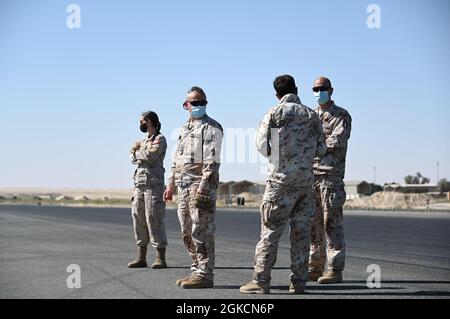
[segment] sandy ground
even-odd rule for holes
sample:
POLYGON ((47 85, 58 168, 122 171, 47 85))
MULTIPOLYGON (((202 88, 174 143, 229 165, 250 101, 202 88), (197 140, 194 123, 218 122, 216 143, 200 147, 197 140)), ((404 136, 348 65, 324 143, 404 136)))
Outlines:
POLYGON ((348 200, 345 204, 344 208, 351 209, 370 209, 393 210, 450 210, 450 202, 444 198, 436 198, 429 194, 424 194, 393 192, 383 192, 378 192, 366 197, 362 197, 352 200, 348 200))
MULTIPOLYGON (((437 201, 428 195, 422 194, 408 194, 389 192, 379 192, 368 197, 364 197, 352 200, 348 200, 345 204, 344 209, 362 209, 377 210, 381 209, 388 210, 437 210, 450 211, 450 201, 437 201)), ((132 189, 86 189, 64 188, 0 188, 0 197, 4 197, 9 198, 13 196, 22 197, 29 197, 50 195, 54 198, 61 195, 67 196, 76 199, 84 196, 91 200, 100 200, 113 199, 127 200, 131 199, 132 193, 132 189)), ((259 208, 259 200, 255 201, 246 201, 246 207, 259 208)), ((222 199, 217 202, 218 207, 227 207, 222 199)), ((173 202, 168 203, 169 207, 176 207, 176 194, 173 202)), ((67 206, 73 205, 77 206, 82 205, 77 203, 60 203, 67 206)), ((110 204, 105 202, 105 205, 110 204)))
POLYGON ((103 199, 107 197, 111 199, 127 199, 131 198, 132 193, 132 189, 82 189, 60 188, 0 188, 0 196, 21 196, 54 195, 62 195, 71 197, 76 198, 76 197, 85 196, 90 199, 103 199))

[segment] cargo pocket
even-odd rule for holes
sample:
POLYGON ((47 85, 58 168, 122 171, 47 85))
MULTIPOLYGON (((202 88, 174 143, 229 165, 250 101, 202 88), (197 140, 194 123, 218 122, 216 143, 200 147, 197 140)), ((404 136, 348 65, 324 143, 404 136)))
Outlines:
POLYGON ((271 228, 278 225, 282 220, 282 216, 280 216, 279 201, 280 201, 281 191, 279 184, 268 181, 266 187, 262 203, 261 204, 260 209, 262 221, 266 227, 271 228))
POLYGON ((281 215, 281 211, 277 202, 269 202, 263 201, 260 208, 261 215, 262 221, 265 226, 270 229, 275 228, 279 226, 283 223, 283 216, 281 215))
POLYGON ((147 180, 148 178, 146 173, 142 171, 140 172, 138 172, 135 176, 135 184, 138 185, 145 185, 147 184, 147 180))
POLYGON ((260 210, 261 220, 264 225, 266 225, 268 219, 270 214, 271 208, 271 204, 272 203, 263 201, 260 206, 260 210))

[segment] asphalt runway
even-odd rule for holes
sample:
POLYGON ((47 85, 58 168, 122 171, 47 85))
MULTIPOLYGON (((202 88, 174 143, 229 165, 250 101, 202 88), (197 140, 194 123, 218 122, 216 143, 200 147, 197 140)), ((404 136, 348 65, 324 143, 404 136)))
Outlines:
MULTIPOLYGON (((276 266, 272 273, 272 289, 270 295, 240 295, 238 288, 251 279, 254 250, 259 237, 259 213, 254 210, 240 210, 218 209, 216 220, 216 258, 215 285, 214 289, 184 290, 175 285, 176 279, 184 277, 189 273, 190 260, 181 242, 179 225, 175 210, 169 208, 166 213, 166 225, 169 244, 167 251, 167 259, 170 268, 161 270, 127 268, 127 264, 135 255, 135 246, 129 208, 102 208, 34 206, 10 206, 2 205, 0 211, 0 298, 178 298, 182 299, 197 298, 219 299, 248 298, 284 298, 450 298, 450 213, 345 211, 345 227, 347 247, 346 268, 344 272, 344 283, 335 285, 321 285, 317 283, 307 283, 307 294, 294 296, 288 293, 290 269, 288 231, 287 227, 280 244, 276 266), (79 265, 81 272, 81 288, 69 288, 66 282, 71 273, 67 272, 67 267, 72 264, 79 265), (366 268, 373 264, 379 265, 381 272, 381 288, 369 288, 366 283, 370 274, 366 268)), ((152 262, 155 253, 151 249, 147 261, 152 262)))

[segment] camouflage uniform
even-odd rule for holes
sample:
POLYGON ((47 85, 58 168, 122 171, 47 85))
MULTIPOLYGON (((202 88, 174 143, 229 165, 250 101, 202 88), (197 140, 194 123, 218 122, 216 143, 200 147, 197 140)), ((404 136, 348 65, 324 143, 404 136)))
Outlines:
POLYGON ((134 187, 132 201, 132 215, 136 241, 139 247, 147 247, 149 240, 154 248, 165 248, 167 245, 167 240, 164 221, 165 213, 165 202, 163 201, 164 179, 164 170, 163 163, 167 147, 165 137, 160 133, 152 142, 152 137, 143 139, 140 144, 140 148, 136 151, 131 150, 131 159, 133 164, 137 165, 134 175, 134 187))
POLYGON ((314 164, 314 173, 315 177, 314 190, 316 201, 316 214, 312 223, 310 259, 309 268, 311 272, 323 272, 326 260, 326 254, 328 257, 328 268, 339 272, 343 271, 345 263, 345 247, 343 223, 343 208, 346 198, 343 179, 345 172, 345 165, 347 146, 347 142, 350 136, 351 128, 351 118, 348 112, 344 109, 335 105, 333 102, 329 109, 324 111, 319 108, 316 109, 322 123, 323 129, 326 139, 327 150, 324 156, 316 158, 314 164))
POLYGON ((260 209, 261 215, 261 237, 255 251, 253 280, 263 283, 270 283, 271 278, 270 274, 276 259, 279 240, 286 224, 290 220, 290 233, 292 270, 291 281, 295 287, 304 287, 307 277, 307 268, 310 240, 310 224, 314 214, 312 188, 314 179, 313 170, 313 160, 315 156, 321 156, 326 150, 322 129, 317 114, 309 108, 301 104, 299 97, 293 94, 287 94, 280 100, 279 105, 269 110, 262 121, 256 133, 256 145, 260 153, 269 158, 267 183, 260 209))
POLYGON ((178 206, 178 215, 184 244, 193 261, 191 268, 193 273, 201 277, 212 280, 214 275, 215 249, 214 225, 216 195, 219 179, 220 156, 223 133, 222 125, 206 115, 199 119, 191 119, 182 127, 175 152, 168 183, 172 187, 177 186, 178 206), (197 190, 211 198, 211 208, 196 208, 196 201, 197 190))

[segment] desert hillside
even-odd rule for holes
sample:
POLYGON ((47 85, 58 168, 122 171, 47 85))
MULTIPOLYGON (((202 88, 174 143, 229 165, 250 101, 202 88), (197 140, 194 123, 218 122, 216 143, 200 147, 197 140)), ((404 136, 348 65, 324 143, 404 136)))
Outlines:
POLYGON ((369 209, 392 210, 407 210, 422 209, 426 210, 431 209, 437 209, 450 210, 450 204, 447 200, 440 198, 439 199, 431 195, 427 194, 406 193, 396 192, 383 192, 377 192, 369 196, 346 201, 344 208, 351 209, 369 209))

